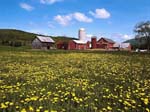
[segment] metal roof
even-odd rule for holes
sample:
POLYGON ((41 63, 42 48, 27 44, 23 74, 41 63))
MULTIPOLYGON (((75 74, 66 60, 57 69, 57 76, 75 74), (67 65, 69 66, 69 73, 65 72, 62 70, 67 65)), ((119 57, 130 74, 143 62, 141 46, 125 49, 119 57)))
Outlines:
POLYGON ((86 44, 87 42, 79 40, 73 40, 75 43, 80 44, 86 44))
POLYGON ((52 38, 44 36, 37 36, 38 39, 42 42, 47 42, 54 43, 54 40, 52 38))

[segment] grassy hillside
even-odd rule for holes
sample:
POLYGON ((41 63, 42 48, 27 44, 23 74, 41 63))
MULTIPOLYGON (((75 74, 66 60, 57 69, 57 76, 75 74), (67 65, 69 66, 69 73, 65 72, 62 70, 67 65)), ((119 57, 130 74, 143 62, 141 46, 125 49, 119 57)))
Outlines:
MULTIPOLYGON (((19 30, 5 29, 0 29, 0 45, 4 45, 15 46, 30 46, 32 41, 35 40, 33 39, 37 37, 35 36, 39 34, 37 34, 31 33, 19 30)), ((60 41, 68 41, 72 39, 76 39, 71 37, 66 37, 62 36, 54 37, 50 36, 55 40, 55 42, 62 40, 60 41)))
POLYGON ((30 41, 34 39, 36 34, 30 33, 24 31, 18 30, 16 30, 12 29, 14 30, 8 29, 0 29, 0 40, 17 40, 26 41, 30 41))

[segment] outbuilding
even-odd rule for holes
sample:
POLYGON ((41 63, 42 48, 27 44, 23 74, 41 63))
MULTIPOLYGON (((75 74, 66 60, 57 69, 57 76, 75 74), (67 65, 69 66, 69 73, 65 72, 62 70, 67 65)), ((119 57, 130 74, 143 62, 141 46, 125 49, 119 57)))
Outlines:
POLYGON ((131 44, 129 43, 122 43, 118 44, 120 43, 116 43, 113 45, 113 49, 116 50, 129 51, 131 51, 131 44))
POLYGON ((53 49, 54 47, 54 45, 55 41, 51 38, 47 36, 35 36, 37 37, 33 40, 32 44, 32 48, 35 49, 46 49, 44 50, 49 49, 53 49))
POLYGON ((131 44, 129 43, 123 43, 120 45, 120 49, 123 50, 127 51, 131 51, 131 44))

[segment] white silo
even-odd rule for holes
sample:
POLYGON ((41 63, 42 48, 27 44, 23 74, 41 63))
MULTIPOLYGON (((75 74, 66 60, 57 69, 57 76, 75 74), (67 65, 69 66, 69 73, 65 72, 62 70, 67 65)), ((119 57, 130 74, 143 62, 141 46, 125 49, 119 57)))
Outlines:
POLYGON ((84 41, 86 37, 86 33, 84 28, 80 28, 79 30, 78 37, 79 35, 79 40, 84 41))

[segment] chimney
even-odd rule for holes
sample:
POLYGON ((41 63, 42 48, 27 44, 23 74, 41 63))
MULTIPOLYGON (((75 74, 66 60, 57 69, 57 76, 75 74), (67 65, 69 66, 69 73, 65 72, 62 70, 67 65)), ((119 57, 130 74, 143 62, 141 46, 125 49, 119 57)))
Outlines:
POLYGON ((97 37, 95 36, 91 38, 92 48, 92 49, 96 49, 97 47, 97 37))

